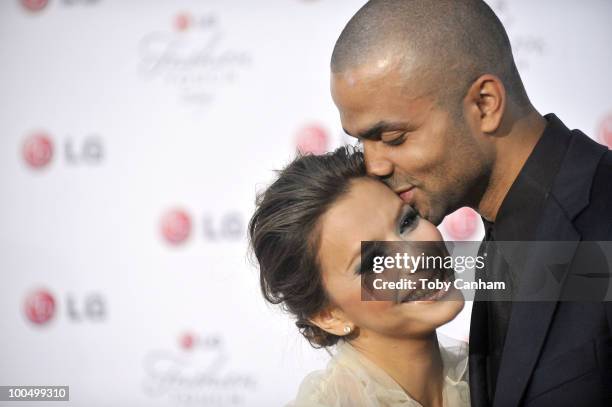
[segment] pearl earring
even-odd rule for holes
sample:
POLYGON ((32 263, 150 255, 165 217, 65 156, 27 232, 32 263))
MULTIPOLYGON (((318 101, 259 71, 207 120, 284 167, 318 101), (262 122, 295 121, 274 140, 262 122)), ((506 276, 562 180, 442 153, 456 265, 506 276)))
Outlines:
POLYGON ((344 328, 344 332, 345 334, 349 334, 351 331, 351 327, 348 325, 347 324, 344 328))

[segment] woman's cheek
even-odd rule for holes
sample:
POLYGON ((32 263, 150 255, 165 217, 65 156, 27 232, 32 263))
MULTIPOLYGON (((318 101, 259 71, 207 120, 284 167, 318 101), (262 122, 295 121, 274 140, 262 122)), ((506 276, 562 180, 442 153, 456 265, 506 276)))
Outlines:
POLYGON ((439 241, 443 240, 442 236, 439 230, 430 222, 424 219, 419 219, 419 223, 412 233, 408 235, 409 240, 418 241, 439 241))
POLYGON ((352 284, 341 289, 338 286, 338 295, 336 296, 337 304, 348 314, 358 315, 365 313, 363 312, 381 315, 380 314, 390 309, 394 304, 389 301, 384 301, 362 300, 361 283, 360 278, 356 284, 352 284))

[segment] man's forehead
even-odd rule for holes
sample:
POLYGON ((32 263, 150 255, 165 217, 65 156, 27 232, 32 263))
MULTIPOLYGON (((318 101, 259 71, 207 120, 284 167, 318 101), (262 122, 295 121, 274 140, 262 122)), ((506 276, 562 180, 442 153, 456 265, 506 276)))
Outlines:
POLYGON ((392 79, 396 82, 401 79, 408 80, 419 73, 423 69, 421 59, 411 56, 413 54, 404 49, 400 50, 392 48, 383 48, 377 52, 355 62, 353 65, 344 67, 341 71, 332 72, 332 82, 337 81, 342 84, 349 87, 367 84, 374 81, 386 79, 392 79))
POLYGON ((346 102, 338 105, 342 127, 347 134, 355 137, 360 136, 366 138, 363 134, 373 132, 377 133, 404 129, 413 127, 418 123, 422 121, 423 116, 429 109, 432 100, 425 96, 406 97, 402 96, 393 96, 377 95, 379 96, 351 102, 346 102))
POLYGON ((337 91, 360 91, 368 88, 372 86, 383 87, 388 79, 393 79, 395 70, 397 72, 397 65, 389 57, 380 57, 380 58, 361 65, 338 72, 332 74, 332 92, 337 91))
POLYGON ((332 74, 331 91, 333 100, 342 113, 358 113, 367 112, 378 107, 383 107, 384 105, 398 103, 403 104, 418 100, 429 95, 428 87, 419 79, 419 75, 409 75, 402 71, 388 67, 379 69, 360 66, 360 67, 339 73, 332 74))
POLYGON ((386 77, 399 67, 399 63, 396 58, 389 56, 379 56, 371 59, 370 61, 334 74, 334 77, 348 87, 352 87, 357 85, 374 81, 386 77))
POLYGON ((353 68, 348 68, 341 72, 332 73, 331 89, 333 100, 338 108, 343 128, 350 135, 355 136, 368 131, 382 123, 399 123, 412 122, 429 100, 430 90, 421 78, 418 72, 411 74, 406 71, 406 60, 387 54, 381 54, 380 56, 371 58, 367 63, 363 63, 353 68))

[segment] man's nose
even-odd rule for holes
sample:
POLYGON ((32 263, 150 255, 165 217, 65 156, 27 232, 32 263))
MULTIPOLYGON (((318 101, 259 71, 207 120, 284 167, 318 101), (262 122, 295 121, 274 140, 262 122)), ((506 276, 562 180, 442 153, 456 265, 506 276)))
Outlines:
POLYGON ((393 165, 389 160, 385 158, 381 152, 381 143, 373 140, 364 141, 364 156, 366 164, 366 168, 369 175, 376 176, 384 179, 392 175, 394 170, 393 165))

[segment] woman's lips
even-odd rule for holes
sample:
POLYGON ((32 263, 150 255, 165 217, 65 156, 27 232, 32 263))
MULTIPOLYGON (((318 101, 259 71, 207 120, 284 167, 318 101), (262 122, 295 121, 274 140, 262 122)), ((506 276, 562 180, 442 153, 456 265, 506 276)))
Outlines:
MULTIPOLYGON (((419 288, 411 290, 402 296, 400 303, 415 302, 426 302, 439 300, 446 296, 452 288, 452 283, 449 291, 443 288, 437 289, 423 289, 419 288)), ((454 281, 454 272, 450 270, 441 269, 436 269, 433 273, 426 277, 427 281, 431 281, 450 282, 454 281)), ((418 271, 415 275, 418 277, 418 271)))

